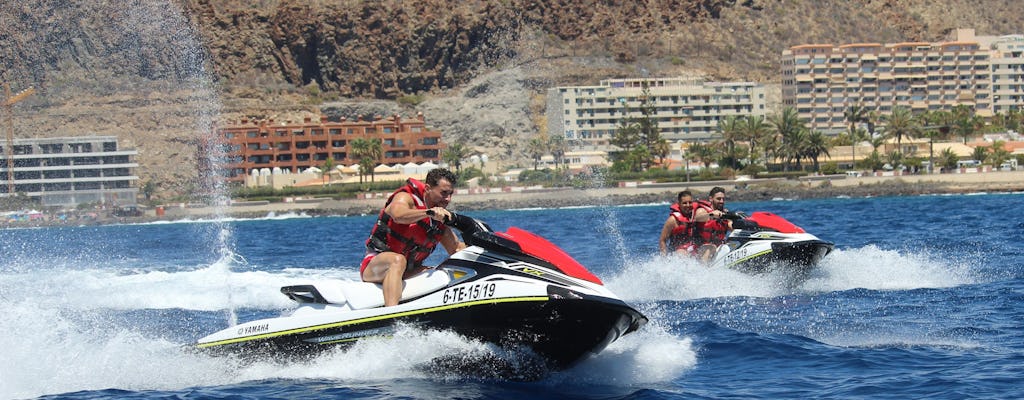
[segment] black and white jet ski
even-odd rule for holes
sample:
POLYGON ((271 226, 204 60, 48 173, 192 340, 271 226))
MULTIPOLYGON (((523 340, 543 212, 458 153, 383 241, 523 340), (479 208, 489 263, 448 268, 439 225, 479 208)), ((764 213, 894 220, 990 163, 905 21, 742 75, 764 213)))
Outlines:
POLYGON ((749 216, 739 213, 727 213, 724 217, 732 220, 733 229, 728 236, 726 244, 720 247, 709 263, 710 267, 729 268, 749 273, 760 273, 780 269, 801 274, 805 273, 817 265, 819 261, 833 250, 835 244, 820 239, 780 216, 769 212, 754 212, 749 216))
POLYGON ((603 286, 601 280, 554 244, 532 233, 513 227, 504 232, 494 232, 487 224, 466 216, 456 215, 450 224, 460 230, 467 247, 451 256, 436 267, 406 280, 400 304, 385 308, 381 285, 347 280, 332 280, 282 287, 281 292, 298 303, 298 307, 283 316, 252 321, 230 327, 200 339, 196 345, 202 349, 235 353, 247 357, 314 355, 323 350, 369 337, 391 336, 398 324, 410 324, 425 329, 451 330, 464 336, 510 348, 526 348, 542 358, 547 365, 556 369, 568 367, 590 354, 600 352, 605 346, 646 323, 647 318, 603 286))

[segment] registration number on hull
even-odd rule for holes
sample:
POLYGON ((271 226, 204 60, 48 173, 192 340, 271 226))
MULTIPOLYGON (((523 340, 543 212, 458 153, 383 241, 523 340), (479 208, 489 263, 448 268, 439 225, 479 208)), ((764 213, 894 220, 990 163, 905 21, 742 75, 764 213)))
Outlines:
POLYGON ((476 300, 494 297, 496 290, 496 283, 484 283, 465 286, 460 286, 446 289, 443 294, 443 304, 456 303, 466 301, 476 300))

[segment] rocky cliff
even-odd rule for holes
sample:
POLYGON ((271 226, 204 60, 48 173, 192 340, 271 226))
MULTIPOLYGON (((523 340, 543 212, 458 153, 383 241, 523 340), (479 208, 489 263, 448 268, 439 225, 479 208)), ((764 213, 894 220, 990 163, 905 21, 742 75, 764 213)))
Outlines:
POLYGON ((505 166, 524 162, 520 146, 543 129, 543 89, 559 84, 595 84, 601 78, 652 75, 700 75, 717 80, 778 81, 778 54, 789 45, 808 43, 890 42, 910 40, 937 41, 957 27, 974 27, 982 35, 1022 33, 1020 6, 1012 1, 910 0, 746 0, 537 1, 533 0, 410 1, 182 0, 116 0, 105 2, 28 0, 0 4, 0 77, 16 90, 32 85, 39 93, 15 107, 17 137, 112 134, 140 150, 140 177, 157 182, 165 196, 187 192, 195 186, 193 142, 216 124, 242 116, 286 119, 319 114, 413 114, 419 110, 451 141, 460 141, 486 152, 505 166))

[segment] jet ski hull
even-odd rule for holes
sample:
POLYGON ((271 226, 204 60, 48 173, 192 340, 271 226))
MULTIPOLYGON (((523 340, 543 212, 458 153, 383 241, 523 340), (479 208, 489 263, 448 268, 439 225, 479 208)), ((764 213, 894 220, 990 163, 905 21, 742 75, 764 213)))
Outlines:
POLYGON ((770 248, 766 251, 759 252, 754 256, 748 257, 734 262, 728 267, 748 273, 762 273, 781 268, 795 273, 805 273, 817 265, 822 258, 831 252, 834 244, 820 240, 807 240, 796 242, 776 242, 770 243, 770 248))
POLYGON ((581 298, 525 297, 481 300, 419 310, 408 310, 394 313, 276 332, 260 332, 261 323, 249 324, 236 330, 241 334, 247 329, 255 333, 217 342, 200 343, 200 346, 219 353, 233 353, 248 358, 298 359, 312 357, 339 346, 349 345, 363 338, 390 336, 401 323, 427 330, 449 330, 469 338, 508 347, 525 347, 542 358, 554 368, 565 368, 593 353, 599 352, 621 336, 638 328, 646 319, 638 312, 617 299, 581 298))

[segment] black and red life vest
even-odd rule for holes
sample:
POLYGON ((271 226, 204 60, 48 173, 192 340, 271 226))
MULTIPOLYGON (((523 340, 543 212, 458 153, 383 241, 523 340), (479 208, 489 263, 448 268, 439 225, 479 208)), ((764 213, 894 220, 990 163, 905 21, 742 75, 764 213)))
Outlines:
MULTIPOLYGON (((720 219, 710 219, 701 225, 699 234, 702 244, 710 243, 717 245, 725 243, 727 234, 730 227, 727 221, 720 219)), ((704 200, 695 202, 695 213, 698 208, 704 208, 708 213, 714 211, 714 206, 709 202, 704 200)))
POLYGON ((675 220, 677 224, 675 228, 670 233, 668 245, 675 250, 685 250, 692 253, 696 251, 699 239, 699 233, 700 229, 697 223, 692 220, 693 211, 691 210, 691 217, 688 217, 682 213, 678 203, 673 203, 670 207, 670 214, 675 220))
POLYGON ((410 224, 397 223, 386 211, 387 207, 398 193, 403 192, 410 194, 413 198, 417 209, 427 209, 424 199, 426 187, 422 182, 409 178, 405 184, 389 196, 366 243, 367 249, 380 253, 388 251, 403 254, 410 265, 419 266, 433 251, 440 240, 445 229, 444 225, 430 218, 424 218, 410 224))

